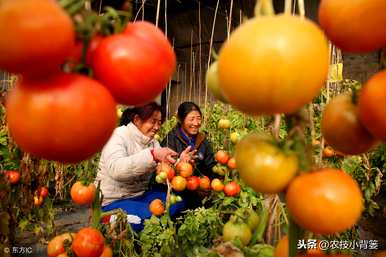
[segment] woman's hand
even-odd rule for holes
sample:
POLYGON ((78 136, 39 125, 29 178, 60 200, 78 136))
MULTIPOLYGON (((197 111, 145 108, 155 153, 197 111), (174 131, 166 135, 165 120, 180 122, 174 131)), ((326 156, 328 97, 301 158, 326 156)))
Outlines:
POLYGON ((189 162, 193 164, 195 160, 195 152, 196 154, 197 150, 191 150, 192 148, 193 147, 189 146, 182 152, 181 151, 180 157, 180 161, 185 162, 189 162))
POLYGON ((153 153, 153 157, 155 161, 160 162, 164 162, 173 164, 177 161, 172 157, 178 156, 178 154, 174 151, 169 148, 165 147, 161 148, 154 148, 153 153))

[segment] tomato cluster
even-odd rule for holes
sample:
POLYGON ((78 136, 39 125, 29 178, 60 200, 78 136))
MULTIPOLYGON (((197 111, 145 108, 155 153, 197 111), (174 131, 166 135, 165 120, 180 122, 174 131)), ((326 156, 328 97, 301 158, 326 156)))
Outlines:
POLYGON ((86 52, 85 64, 92 68, 95 78, 90 78, 83 75, 63 72, 62 67, 66 62, 73 66, 79 62, 83 46, 82 42, 76 42, 76 34, 74 24, 70 16, 55 1, 37 0, 22 0, 18 1, 6 0, 0 4, 0 33, 8 35, 0 39, 0 69, 19 74, 16 86, 9 94, 6 101, 7 122, 11 136, 22 150, 40 158, 67 163, 75 163, 89 158, 100 150, 110 137, 117 121, 116 102, 127 105, 140 105, 151 101, 162 92, 175 69, 176 59, 173 49, 162 31, 149 22, 137 22, 129 23, 122 33, 106 36, 97 34, 93 36, 86 52))

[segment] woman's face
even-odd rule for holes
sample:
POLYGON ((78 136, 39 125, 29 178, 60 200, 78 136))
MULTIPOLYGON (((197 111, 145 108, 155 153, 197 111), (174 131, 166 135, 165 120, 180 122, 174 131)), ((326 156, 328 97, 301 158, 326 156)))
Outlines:
POLYGON ((159 111, 154 111, 151 117, 148 119, 144 121, 142 121, 137 115, 134 119, 134 123, 141 132, 146 136, 150 138, 153 138, 155 134, 159 131, 161 124, 161 112, 159 111))
POLYGON ((199 112, 197 111, 190 111, 183 121, 181 126, 184 131, 185 132, 189 135, 194 135, 198 134, 199 130, 201 126, 201 116, 199 112))

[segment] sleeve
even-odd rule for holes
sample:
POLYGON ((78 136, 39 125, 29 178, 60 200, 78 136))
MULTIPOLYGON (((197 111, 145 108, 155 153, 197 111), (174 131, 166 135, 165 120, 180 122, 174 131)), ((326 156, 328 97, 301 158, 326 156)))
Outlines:
MULTIPOLYGON (((105 166, 108 174, 114 179, 118 181, 129 181, 138 176, 151 172, 155 168, 156 164, 151 153, 151 148, 147 148, 135 153, 128 156, 126 150, 123 139, 119 136, 114 135, 104 148, 102 152, 103 158, 105 162, 105 166)), ((158 142, 154 145, 159 147, 158 142)))

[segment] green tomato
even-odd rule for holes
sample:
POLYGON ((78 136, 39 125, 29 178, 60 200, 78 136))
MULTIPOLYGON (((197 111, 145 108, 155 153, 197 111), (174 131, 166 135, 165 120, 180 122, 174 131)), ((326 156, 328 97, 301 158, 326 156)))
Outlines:
POLYGON ((176 201, 179 202, 183 201, 182 200, 182 197, 178 195, 176 197, 176 201))
POLYGON ((250 209, 248 212, 249 217, 247 218, 246 222, 249 227, 250 227, 251 231, 254 231, 257 227, 259 224, 260 219, 258 215, 254 210, 250 209))
POLYGON ((164 183, 164 179, 162 179, 158 174, 155 179, 157 183, 160 183, 158 184, 164 183))
POLYGON ((209 91, 219 100, 225 103, 227 103, 227 101, 222 92, 221 89, 218 77, 218 66, 217 62, 213 62, 215 63, 212 63, 207 71, 206 76, 206 81, 209 91))
POLYGON ((231 241, 237 239, 239 239, 243 245, 248 245, 252 237, 252 233, 250 228, 249 227, 246 223, 235 223, 231 221, 229 221, 224 225, 223 230, 223 240, 226 241, 231 241))
POLYGON ((157 175, 163 180, 165 180, 167 177, 167 173, 162 171, 163 172, 161 172, 157 175))
POLYGON ((176 195, 172 194, 170 197, 170 202, 172 205, 176 203, 177 202, 177 198, 176 195))

